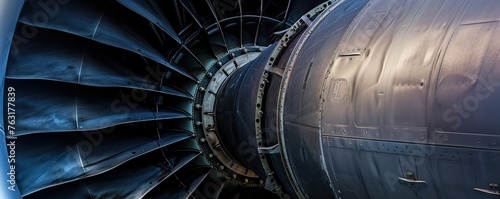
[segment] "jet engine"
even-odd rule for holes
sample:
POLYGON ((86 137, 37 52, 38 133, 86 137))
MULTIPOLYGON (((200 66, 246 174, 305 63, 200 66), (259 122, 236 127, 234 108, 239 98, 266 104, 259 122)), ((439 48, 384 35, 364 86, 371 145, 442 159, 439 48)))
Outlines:
POLYGON ((3 173, 0 182, 2 198, 330 198, 346 199, 383 198, 499 198, 500 132, 500 93, 500 42, 499 38, 500 2, 492 0, 330 0, 326 1, 272 0, 31 0, 22 1, 3 0, 0 7, 5 16, 0 19, 0 59, 3 90, 3 113, 0 127, 3 132, 0 169, 3 173))

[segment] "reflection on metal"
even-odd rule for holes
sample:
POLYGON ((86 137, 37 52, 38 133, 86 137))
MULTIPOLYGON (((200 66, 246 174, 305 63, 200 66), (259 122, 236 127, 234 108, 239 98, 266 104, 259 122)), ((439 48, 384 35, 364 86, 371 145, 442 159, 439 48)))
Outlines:
POLYGON ((359 56, 362 54, 358 52, 356 53, 351 53, 339 54, 340 57, 344 57, 355 56, 359 56))
POLYGON ((496 196, 500 196, 500 193, 498 189, 498 185, 494 183, 490 183, 489 186, 490 189, 484 189, 478 188, 474 188, 474 190, 487 194, 496 196))
POLYGON ((399 177, 398 180, 400 180, 400 182, 412 184, 427 184, 427 182, 426 181, 418 180, 407 178, 403 178, 399 177))
POLYGON ((258 149, 260 154, 273 154, 280 153, 280 148, 278 144, 274 145, 270 147, 259 147, 258 149))
MULTIPOLYGON (((19 17, 20 4, 0 0, 0 8, 12 7, 0 21, 2 41, 0 54, 5 62, 4 86, 16 89, 16 184, 23 198, 340 198, 344 199, 375 198, 475 198, 500 196, 495 180, 500 178, 499 112, 500 84, 498 27, 500 2, 477 0, 438 1, 432 0, 310 0, 259 0, 169 0, 93 0, 49 1, 27 0, 19 17), (13 30, 16 18, 15 37, 10 37, 9 28, 13 30)), ((8 164, 0 161, 0 169, 9 171, 8 164)), ((5 131, 5 105, 1 131, 5 131)), ((4 198, 11 197, 10 192, 0 191, 4 198)), ((7 152, 2 150, 0 156, 7 157, 7 152)))
POLYGON ((487 194, 496 196, 500 196, 500 193, 497 191, 488 190, 486 189, 474 188, 474 190, 487 194))
POLYGON ((417 192, 420 188, 423 188, 427 186, 427 182, 422 180, 419 180, 415 179, 415 174, 412 172, 406 172, 406 176, 405 178, 399 177, 398 179, 399 183, 405 184, 409 186, 410 188, 415 189, 416 189, 417 192))

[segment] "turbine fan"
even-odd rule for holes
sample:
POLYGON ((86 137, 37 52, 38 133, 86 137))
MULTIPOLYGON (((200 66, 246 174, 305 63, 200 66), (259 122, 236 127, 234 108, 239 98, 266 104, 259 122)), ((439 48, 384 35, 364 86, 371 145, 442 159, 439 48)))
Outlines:
POLYGON ((240 198, 272 194, 263 189, 263 179, 249 182, 247 177, 232 177, 220 169, 200 147, 196 134, 196 101, 201 99, 199 92, 215 73, 226 66, 243 67, 275 41, 279 35, 274 33, 285 30, 306 12, 321 2, 317 1, 300 2, 291 0, 208 0, 204 1, 184 0, 64 0, 43 1, 27 0, 20 16, 7 65, 6 86, 16 89, 16 126, 17 146, 16 175, 19 189, 24 198, 240 198))

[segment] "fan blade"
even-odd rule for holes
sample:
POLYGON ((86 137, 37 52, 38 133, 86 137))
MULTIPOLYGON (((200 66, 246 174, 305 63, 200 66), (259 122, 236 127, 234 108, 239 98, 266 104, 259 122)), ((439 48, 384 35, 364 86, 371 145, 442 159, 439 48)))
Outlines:
POLYGON ((190 0, 179 0, 179 1, 182 5, 188 12, 195 21, 200 28, 202 28, 204 27, 199 19, 199 17, 191 3, 190 0))
POLYGON ((197 62, 202 68, 203 64, 196 56, 184 43, 185 43, 174 29, 165 15, 166 11, 162 9, 162 5, 160 5, 158 1, 150 0, 145 1, 133 0, 118 0, 121 4, 138 14, 149 20, 151 22, 159 27, 163 31, 166 33, 180 45, 182 45, 185 50, 189 52, 189 53, 197 62))
POLYGON ((225 178, 217 177, 216 171, 212 171, 209 175, 211 176, 206 178, 205 179, 197 188, 190 197, 190 198, 195 199, 216 199, 220 196, 222 191, 227 183, 227 182, 225 178))
POLYGON ((43 10, 33 1, 28 1, 20 19, 21 23, 41 28, 46 28, 61 31, 79 36, 112 46, 130 51, 145 56, 190 79, 196 82, 197 78, 180 67, 171 63, 162 55, 161 51, 162 47, 157 44, 158 42, 152 40, 154 33, 144 30, 149 30, 148 21, 134 18, 130 15, 130 11, 125 10, 119 6, 110 5, 103 1, 93 1, 93 3, 88 3, 88 1, 78 0, 74 0, 60 8, 59 14, 54 16, 46 23, 38 23, 30 21, 27 16, 31 16, 43 10))
POLYGON ((127 126, 117 128, 100 130, 81 133, 68 132, 62 133, 40 134, 25 136, 19 144, 20 148, 18 153, 20 157, 17 165, 19 177, 26 180, 20 182, 19 185, 25 195, 50 187, 63 184, 97 175, 112 169, 133 159, 148 153, 156 149, 176 143, 193 136, 189 133, 180 131, 171 131, 162 136, 160 140, 153 139, 152 134, 146 135, 136 134, 141 128, 127 126), (48 140, 48 142, 37 142, 42 139, 48 140), (35 147, 40 150, 27 150, 35 147))
POLYGON ((203 167, 199 168, 190 168, 183 171, 179 174, 177 179, 171 179, 171 181, 161 185, 162 189, 156 189, 149 194, 144 197, 149 199, 158 198, 158 199, 165 198, 179 199, 182 198, 188 198, 194 191, 203 181, 209 173, 211 169, 207 167, 203 167))
POLYGON ((137 13, 150 21, 158 26, 172 38, 180 44, 184 43, 170 24, 169 20, 167 18, 163 13, 166 13, 159 4, 159 2, 154 0, 118 0, 119 4, 120 3, 129 9, 137 13))
POLYGON ((19 47, 20 51, 15 55, 11 55, 9 59, 9 67, 6 74, 6 78, 17 79, 33 79, 59 81, 98 87, 122 87, 134 89, 141 89, 191 99, 192 95, 180 89, 171 86, 163 85, 158 91, 156 87, 162 77, 162 73, 158 74, 160 71, 155 70, 153 66, 147 65, 141 57, 137 55, 121 49, 114 49, 108 46, 88 42, 80 37, 70 36, 64 34, 56 31, 40 30, 38 36, 25 45, 19 47), (53 58, 57 55, 57 59, 53 58))
POLYGON ((190 114, 183 111, 168 108, 160 110, 156 113, 149 107, 142 105, 140 101, 134 99, 143 99, 147 97, 148 93, 144 91, 130 90, 124 89, 119 90, 115 89, 91 87, 86 87, 68 84, 57 84, 56 82, 36 81, 15 81, 13 80, 9 83, 16 88, 18 97, 16 103, 17 117, 24 119, 17 121, 16 126, 17 130, 16 135, 20 136, 27 134, 45 132, 79 131, 99 129, 115 125, 143 121, 185 118, 190 118, 190 114), (102 93, 97 96, 94 93, 102 93))
POLYGON ((199 152, 180 152, 173 156, 167 157, 168 163, 160 163, 159 153, 149 155, 125 164, 110 171, 100 175, 86 179, 73 182, 40 191, 29 195, 24 198, 73 198, 73 196, 79 196, 83 198, 139 198, 148 192, 187 164, 195 159, 199 154, 199 152), (117 185, 110 187, 109 184, 117 185))

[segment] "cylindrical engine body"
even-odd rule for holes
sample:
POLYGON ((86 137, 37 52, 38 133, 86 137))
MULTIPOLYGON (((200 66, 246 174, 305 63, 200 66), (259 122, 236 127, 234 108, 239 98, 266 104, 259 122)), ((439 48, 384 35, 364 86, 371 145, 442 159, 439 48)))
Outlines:
POLYGON ((500 18, 500 1, 463 1, 359 0, 343 2, 318 16, 287 50, 279 65, 284 68, 278 91, 270 95, 277 95, 278 100, 265 105, 277 107, 277 133, 280 139, 281 155, 290 181, 300 195, 310 198, 323 198, 335 195, 339 198, 467 198, 489 197, 488 189, 494 190, 500 176, 498 169, 500 162, 500 102, 500 46, 498 22, 500 18))

